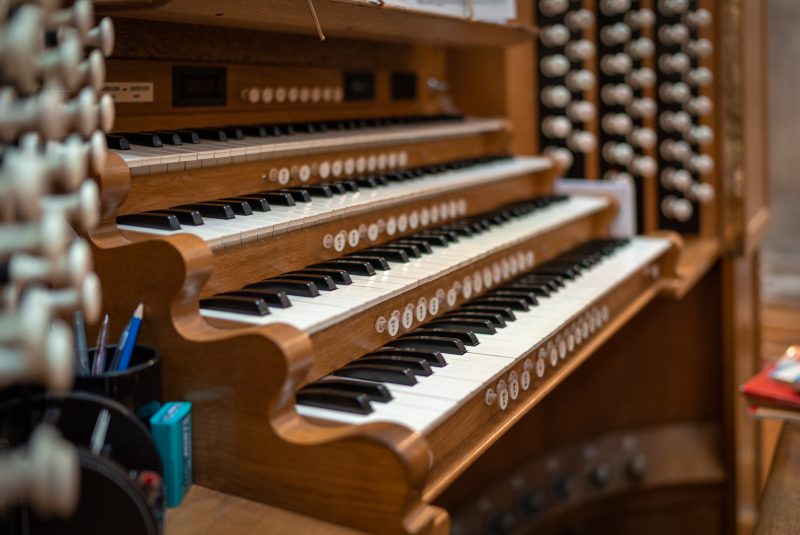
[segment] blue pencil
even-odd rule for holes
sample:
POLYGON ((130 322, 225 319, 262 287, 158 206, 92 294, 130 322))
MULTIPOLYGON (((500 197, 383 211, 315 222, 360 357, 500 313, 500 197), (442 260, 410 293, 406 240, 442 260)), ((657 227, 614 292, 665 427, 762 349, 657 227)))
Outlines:
POLYGON ((127 369, 130 363, 130 359, 134 348, 143 316, 143 304, 141 302, 135 310, 128 324, 119 339, 113 360, 108 371, 122 371, 127 369))

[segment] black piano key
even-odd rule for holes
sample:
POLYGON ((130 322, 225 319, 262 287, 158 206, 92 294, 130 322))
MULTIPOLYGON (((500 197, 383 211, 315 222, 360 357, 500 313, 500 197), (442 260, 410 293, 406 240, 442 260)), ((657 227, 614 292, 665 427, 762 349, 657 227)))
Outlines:
POLYGON ((270 135, 266 126, 260 125, 246 125, 238 127, 244 134, 248 136, 259 137, 269 137, 270 135))
POLYGON ((339 182, 334 183, 342 186, 346 191, 353 192, 357 192, 359 189, 359 184, 354 180, 344 180, 339 182))
POLYGON ((388 262, 384 257, 380 256, 376 256, 354 253, 343 257, 343 259, 360 261, 369 263, 377 270, 385 271, 391 269, 388 262))
POLYGON ((421 349, 434 350, 447 354, 453 354, 462 355, 467 351, 463 342, 457 338, 436 336, 421 336, 410 334, 394 340, 391 343, 392 346, 401 347, 405 347, 421 349))
POLYGON ((233 199, 219 199, 213 202, 220 202, 230 205, 234 213, 234 214, 248 216, 253 214, 253 211, 249 203, 250 202, 233 199))
POLYGON ((486 295, 494 297, 501 297, 522 298, 531 306, 538 306, 538 300, 536 296, 532 291, 515 288, 501 287, 501 288, 488 292, 486 295))
POLYGON ((210 309, 223 311, 256 316, 264 316, 269 314, 269 310, 266 302, 262 299, 258 297, 228 295, 222 296, 221 295, 200 300, 200 308, 210 309))
POLYGON ((397 367, 410 369, 415 375, 422 376, 430 376, 433 372, 430 366, 425 360, 412 357, 388 356, 367 355, 362 357, 347 366, 366 364, 373 364, 397 367))
POLYGON ((440 367, 446 366, 447 362, 441 352, 434 350, 429 350, 405 347, 396 347, 389 345, 370 352, 368 355, 393 355, 420 358, 428 362, 429 366, 440 367))
POLYGON ((456 310, 445 313, 441 318, 457 317, 455 318, 475 319, 488 321, 496 328, 502 328, 506 326, 506 322, 501 314, 489 312, 480 312, 472 311, 460 308, 456 310))
POLYGON ((533 292, 535 295, 547 297, 554 291, 552 287, 546 284, 542 283, 520 282, 517 281, 510 283, 503 288, 513 289, 517 288, 527 290, 533 292))
POLYGON ((129 143, 149 147, 158 148, 163 146, 162 140, 157 134, 145 132, 130 132, 122 134, 129 142, 129 143))
POLYGON ((221 129, 225 132, 228 139, 243 140, 245 136, 241 128, 235 127, 225 127, 221 129))
POLYGON ((333 375, 342 377, 346 377, 411 386, 415 385, 417 381, 413 372, 407 368, 398 368, 390 366, 371 364, 362 364, 360 365, 352 365, 341 368, 334 371, 333 375))
POLYGON ((177 217, 171 214, 160 212, 156 213, 142 213, 121 215, 116 217, 117 224, 172 231, 182 229, 177 217))
POLYGON ((258 297, 262 299, 270 306, 277 308, 288 308, 292 306, 291 302, 287 296, 286 292, 278 290, 270 289, 245 288, 218 294, 220 295, 224 295, 248 297, 258 297))
POLYGON ((414 235, 414 237, 428 237, 426 236, 442 237, 446 239, 449 243, 455 243, 459 241, 458 235, 454 231, 442 230, 435 229, 435 230, 426 231, 420 232, 414 235))
POLYGON ((437 328, 441 328, 458 327, 467 328, 477 333, 486 334, 495 334, 496 330, 491 321, 454 315, 452 316, 443 317, 427 322, 426 326, 437 328))
POLYGON ((112 134, 107 134, 106 136, 107 148, 114 150, 130 150, 130 144, 128 140, 124 137, 120 135, 112 134))
POLYGON ((285 206, 295 206, 296 202, 291 194, 283 192, 271 191, 265 191, 258 194, 260 196, 262 196, 267 199, 268 202, 276 205, 285 206))
POLYGON ((164 131, 155 131, 151 133, 159 136, 163 144, 167 145, 178 146, 183 145, 183 142, 180 136, 176 132, 164 131))
POLYGON ((311 268, 336 269, 344 270, 353 275, 360 275, 371 276, 375 275, 375 270, 371 263, 362 261, 350 260, 331 260, 312 265, 311 268))
POLYGON ((388 260, 400 263, 409 263, 409 256, 402 249, 390 248, 379 246, 380 247, 371 248, 360 251, 358 255, 362 255, 366 254, 384 257, 388 260))
POLYGON ((172 209, 164 209, 153 211, 156 212, 167 213, 175 216, 181 224, 196 226, 205 224, 199 211, 194 210, 172 209))
POLYGON ((516 316, 510 307, 487 303, 468 303, 463 305, 459 310, 464 310, 482 313, 486 312, 494 314, 499 314, 506 321, 512 321, 516 320, 516 316))
POLYGON ((288 273, 289 275, 296 274, 302 274, 309 273, 307 274, 325 275, 331 277, 336 284, 349 285, 353 283, 349 273, 345 270, 341 269, 307 268, 302 270, 288 273))
POLYGON ((463 225, 449 224, 438 228, 445 230, 455 232, 459 235, 468 237, 474 235, 475 233, 474 229, 470 226, 465 224, 463 225))
POLYGON ((331 188, 327 185, 311 185, 300 188, 296 188, 308 193, 311 196, 321 197, 325 198, 329 198, 333 197, 333 192, 331 188))
POLYGON ((379 383, 349 379, 337 379, 330 377, 326 377, 319 381, 307 385, 306 388, 312 388, 320 387, 328 389, 352 392, 364 394, 370 401, 387 402, 394 398, 384 384, 379 383))
POLYGON ((557 275, 563 278, 570 280, 576 280, 580 274, 575 270, 560 268, 555 268, 544 266, 540 266, 535 268, 534 272, 539 275, 557 275))
POLYGON ((297 202, 301 202, 305 203, 307 202, 311 202, 311 196, 305 191, 301 190, 285 189, 276 190, 276 192, 289 194, 297 202))
POLYGON ((524 282, 539 283, 546 284, 555 291, 565 286, 563 279, 563 277, 558 276, 529 274, 517 280, 524 282))
POLYGON ((373 410, 367 397, 365 394, 333 389, 329 389, 318 387, 307 387, 296 392, 296 401, 298 404, 328 409, 338 411, 365 415, 370 414, 373 410))
POLYGON ((265 212, 269 211, 271 209, 267 200, 264 196, 237 196, 228 198, 227 200, 234 201, 246 202, 249 204, 252 211, 265 212))
POLYGON ((201 202, 175 206, 174 208, 178 209, 193 210, 197 211, 204 217, 216 219, 223 219, 227 220, 236 218, 235 217, 233 210, 228 204, 212 202, 201 202))
POLYGON ((477 304, 495 305, 512 308, 512 310, 523 311, 529 311, 530 307, 526 300, 521 298, 507 297, 500 297, 482 296, 470 302, 477 304))
POLYGON ((469 346, 475 346, 480 343, 472 329, 460 327, 436 327, 426 324, 413 331, 412 334, 418 336, 426 336, 452 338, 457 339, 469 346))
POLYGON ((200 144, 201 140, 199 134, 192 130, 185 129, 183 130, 175 130, 174 133, 178 135, 183 143, 190 144, 200 144))
POLYGON ((413 246, 418 248, 421 253, 426 254, 431 254, 433 250, 429 243, 423 240, 405 239, 395 240, 390 243, 397 245, 404 246, 408 245, 413 246))
POLYGON ((375 177, 361 177, 363 178, 358 178, 353 181, 360 187, 369 188, 376 188, 382 185, 375 177))
POLYGON ((246 285, 245 288, 258 288, 279 290, 284 292, 288 295, 294 295, 306 297, 315 297, 319 296, 319 290, 314 282, 297 279, 285 278, 274 278, 246 285))
POLYGON ((422 252, 418 246, 410 244, 399 244, 392 242, 378 246, 380 250, 392 249, 402 251, 410 258, 421 258, 422 252))
POLYGON ((450 242, 446 237, 439 235, 428 235, 414 234, 409 237, 407 241, 411 240, 420 241, 426 242, 429 246, 448 247, 450 242))
POLYGON ((307 273, 305 274, 294 272, 294 273, 284 275, 292 279, 309 281, 314 283, 320 291, 332 291, 337 289, 337 286, 331 276, 307 273))
POLYGON ((224 142, 228 141, 228 137, 226 133, 223 129, 219 128, 200 128, 194 130, 200 138, 220 142, 224 142))
POLYGON ((326 186, 330 188, 331 191, 334 195, 347 193, 348 189, 341 183, 327 183, 326 186))

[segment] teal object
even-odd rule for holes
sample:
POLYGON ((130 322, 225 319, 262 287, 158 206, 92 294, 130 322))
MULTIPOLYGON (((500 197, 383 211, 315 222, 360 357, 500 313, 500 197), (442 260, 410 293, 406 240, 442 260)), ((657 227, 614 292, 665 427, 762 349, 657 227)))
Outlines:
POLYGON ((192 460, 191 419, 191 402, 167 402, 150 419, 151 433, 161 456, 164 468, 164 479, 166 503, 168 507, 175 507, 179 505, 191 486, 193 477, 192 460))

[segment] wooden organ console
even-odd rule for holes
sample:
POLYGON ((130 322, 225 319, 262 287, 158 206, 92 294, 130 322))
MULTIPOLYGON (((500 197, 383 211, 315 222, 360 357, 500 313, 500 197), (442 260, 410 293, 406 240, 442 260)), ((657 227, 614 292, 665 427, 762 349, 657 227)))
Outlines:
POLYGON ((102 221, 90 236, 110 318, 120 321, 140 301, 146 304, 140 339, 161 349, 165 398, 192 401, 195 484, 355 530, 375 533, 652 532, 647 530, 729 533, 746 528, 755 490, 746 453, 753 434, 735 406, 734 383, 753 363, 754 265, 765 214, 759 188, 762 143, 745 129, 761 125, 763 89, 757 82, 762 34, 741 24, 741 14, 764 17, 757 2, 746 0, 519 0, 514 20, 502 24, 347 0, 313 0, 312 10, 328 40, 319 42, 307 4, 278 0, 125 2, 97 1, 97 11, 114 19, 117 47, 107 62, 107 91, 115 98, 117 115, 100 184, 102 221), (554 180, 561 176, 634 182, 640 235, 624 238, 608 235, 617 205, 605 197, 554 194, 554 180))

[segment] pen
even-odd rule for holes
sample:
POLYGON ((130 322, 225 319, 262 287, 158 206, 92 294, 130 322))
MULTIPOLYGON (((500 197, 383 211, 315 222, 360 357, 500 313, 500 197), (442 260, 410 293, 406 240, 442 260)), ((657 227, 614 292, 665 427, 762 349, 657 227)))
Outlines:
POLYGON ((109 318, 108 314, 106 314, 101 325, 98 335, 95 352, 95 357, 92 369, 92 375, 100 375, 104 370, 105 357, 107 340, 108 336, 109 318))
POLYGON ((88 351, 84 318, 82 312, 76 309, 73 313, 74 338, 75 348, 75 356, 77 364, 77 370, 80 375, 90 375, 90 367, 88 359, 88 351))
POLYGON ((143 305, 141 302, 135 310, 128 324, 119 339, 113 359, 109 367, 109 371, 121 371, 127 369, 136 341, 143 316, 143 305))

